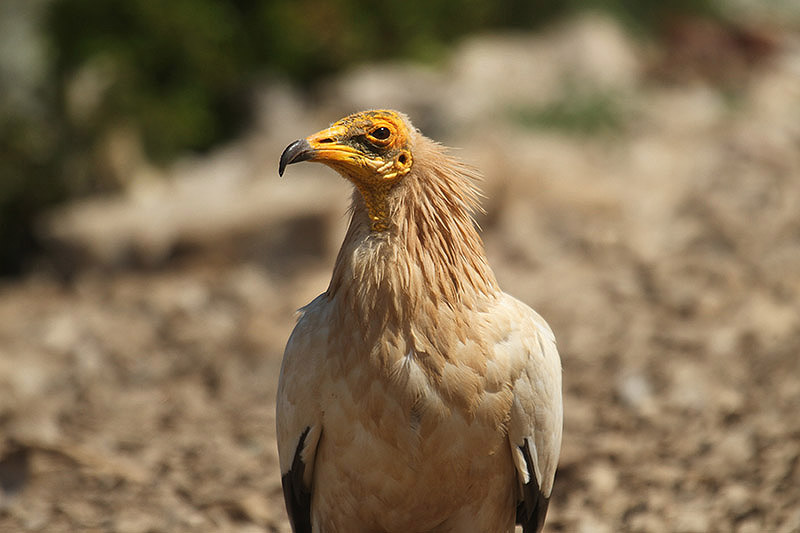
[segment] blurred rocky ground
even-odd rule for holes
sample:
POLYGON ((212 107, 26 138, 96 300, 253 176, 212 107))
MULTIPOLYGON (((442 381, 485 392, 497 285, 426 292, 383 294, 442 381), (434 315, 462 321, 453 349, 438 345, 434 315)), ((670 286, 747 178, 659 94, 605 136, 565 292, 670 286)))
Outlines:
POLYGON ((148 163, 134 138, 122 131, 107 143, 108 159, 126 178, 123 192, 79 201, 50 212, 38 225, 47 249, 33 274, 0 287, 0 531, 175 531, 287 531, 274 440, 274 393, 282 348, 293 324, 293 311, 324 289, 347 219, 348 185, 325 167, 304 164, 277 178, 277 157, 288 143, 356 110, 378 106, 402 109, 428 135, 456 148, 456 154, 483 171, 486 213, 478 217, 490 258, 503 288, 535 307, 554 326, 564 364, 566 425, 563 452, 548 524, 548 531, 613 532, 799 531, 800 527, 800 214, 800 32, 778 19, 742 17, 743 24, 674 21, 674 39, 661 48, 630 37, 611 19, 589 14, 536 34, 483 35, 464 40, 441 67, 391 63, 367 65, 328 80, 304 96, 276 79, 261 86, 256 125, 248 135, 205 156, 185 159, 164 171, 148 163))

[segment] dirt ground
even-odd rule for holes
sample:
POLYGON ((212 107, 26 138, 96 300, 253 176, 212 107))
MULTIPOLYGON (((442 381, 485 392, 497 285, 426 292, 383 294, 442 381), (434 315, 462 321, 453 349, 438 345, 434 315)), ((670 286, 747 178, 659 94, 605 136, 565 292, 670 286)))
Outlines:
MULTIPOLYGON (((24 278, 0 285, 0 532, 287 532, 274 436, 274 396, 281 355, 297 308, 325 289, 343 227, 348 186, 327 169, 309 165, 279 181, 274 169, 282 146, 353 110, 382 103, 406 109, 423 129, 443 140, 485 173, 486 214, 479 217, 490 260, 504 289, 536 308, 553 326, 564 362, 565 440, 547 527, 547 531, 610 532, 800 532, 800 35, 790 32, 769 36, 767 49, 752 57, 735 48, 722 58, 725 81, 696 75, 699 60, 680 50, 654 59, 606 21, 588 20, 543 37, 487 37, 466 43, 440 73, 404 66, 376 66, 332 81, 311 111, 293 113, 283 92, 265 89, 264 115, 273 123, 239 144, 175 170, 222 169, 233 158, 259 170, 236 187, 267 186, 318 206, 321 194, 293 188, 307 179, 324 191, 324 209, 232 224, 210 217, 186 235, 176 228, 163 253, 123 264, 88 252, 45 263, 24 278), (592 135, 527 125, 501 110, 548 105, 564 86, 548 82, 574 78, 574 72, 589 73, 585 83, 612 97, 623 123, 592 135), (497 83, 497 71, 509 78, 489 102, 482 87, 497 83), (395 90, 400 76, 415 88, 414 97, 395 90), (605 51, 592 60, 576 42, 605 51), (518 65, 529 60, 537 66, 530 73, 518 65)), ((69 217, 89 211, 77 204, 69 217)), ((203 215, 204 202, 188 208, 203 215)))

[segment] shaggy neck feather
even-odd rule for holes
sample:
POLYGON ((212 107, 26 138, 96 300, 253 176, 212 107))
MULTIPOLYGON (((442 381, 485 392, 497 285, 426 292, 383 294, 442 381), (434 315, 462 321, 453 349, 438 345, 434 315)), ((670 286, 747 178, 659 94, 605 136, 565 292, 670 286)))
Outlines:
POLYGON ((349 308, 366 327, 385 327, 388 321, 399 324, 448 308, 454 312, 465 307, 473 308, 480 299, 496 295, 499 291, 495 278, 487 262, 482 242, 477 232, 471 213, 478 209, 478 193, 473 183, 476 177, 472 170, 447 155, 441 146, 420 136, 416 139, 414 168, 389 194, 389 218, 385 231, 373 231, 365 204, 357 190, 353 195, 352 218, 335 266, 328 292, 330 298, 349 308))

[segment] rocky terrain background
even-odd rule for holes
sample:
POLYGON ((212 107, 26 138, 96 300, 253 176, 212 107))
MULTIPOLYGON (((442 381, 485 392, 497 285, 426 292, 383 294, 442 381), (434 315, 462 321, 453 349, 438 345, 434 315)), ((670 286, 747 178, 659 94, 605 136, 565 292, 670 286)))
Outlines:
POLYGON ((403 64, 368 65, 323 83, 313 95, 300 96, 282 82, 267 82, 259 91, 260 111, 251 134, 208 155, 181 161, 165 171, 151 166, 124 131, 108 143, 108 162, 127 180, 124 193, 76 202, 52 212, 40 222, 48 249, 31 275, 0 285, 0 531, 228 532, 287 531, 274 438, 274 394, 283 346, 293 324, 295 310, 325 289, 346 221, 349 185, 321 165, 299 165, 279 180, 276 163, 283 146, 355 110, 372 107, 401 108, 427 134, 444 142, 484 173, 485 213, 478 216, 491 263, 504 289, 538 309, 557 334, 564 368, 566 434, 547 531, 800 532, 800 33, 768 22, 752 28, 677 23, 673 42, 661 50, 633 39, 607 18, 586 15, 541 34, 478 36, 464 42, 440 68, 403 64))

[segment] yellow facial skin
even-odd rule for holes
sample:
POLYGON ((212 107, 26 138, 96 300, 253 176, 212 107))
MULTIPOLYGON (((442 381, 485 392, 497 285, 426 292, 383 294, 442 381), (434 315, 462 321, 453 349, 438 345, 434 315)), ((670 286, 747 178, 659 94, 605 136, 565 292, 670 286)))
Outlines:
POLYGON ((354 184, 361 194, 368 210, 372 231, 383 231, 389 226, 388 195, 391 188, 409 172, 413 163, 409 142, 409 131, 403 118, 395 111, 379 110, 358 113, 342 119, 326 129, 291 144, 283 153, 279 170, 281 174, 287 164, 305 160, 323 163, 335 170, 354 184))

